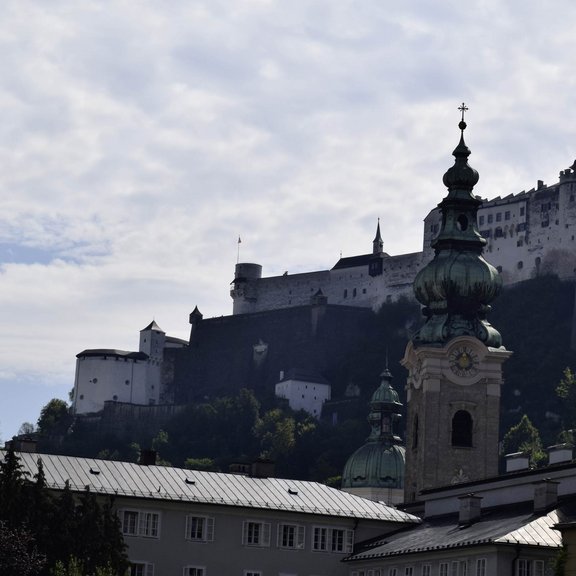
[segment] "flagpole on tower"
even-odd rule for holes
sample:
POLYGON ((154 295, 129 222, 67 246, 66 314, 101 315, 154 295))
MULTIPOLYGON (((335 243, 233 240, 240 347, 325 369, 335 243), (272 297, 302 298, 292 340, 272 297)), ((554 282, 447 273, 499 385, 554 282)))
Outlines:
POLYGON ((240 250, 241 238, 242 237, 238 236, 237 247, 237 265, 239 262, 239 254, 240 250))

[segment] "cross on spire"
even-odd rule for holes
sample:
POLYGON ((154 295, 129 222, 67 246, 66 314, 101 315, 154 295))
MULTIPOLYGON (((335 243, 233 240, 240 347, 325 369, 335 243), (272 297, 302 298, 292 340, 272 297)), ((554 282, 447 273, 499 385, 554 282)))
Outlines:
POLYGON ((470 109, 465 105, 464 101, 460 107, 458 107, 458 110, 460 110, 462 114, 462 116, 461 120, 464 121, 464 113, 470 109))

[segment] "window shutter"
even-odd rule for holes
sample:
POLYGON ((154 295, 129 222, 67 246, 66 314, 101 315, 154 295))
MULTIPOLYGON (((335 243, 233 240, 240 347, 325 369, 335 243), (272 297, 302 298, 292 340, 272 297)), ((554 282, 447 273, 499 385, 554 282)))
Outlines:
POLYGON ((271 525, 268 523, 262 523, 263 536, 262 541, 262 545, 265 546, 270 546, 271 529, 271 525))
POLYGON ((297 541, 296 545, 297 549, 301 549, 300 550, 305 548, 305 527, 303 526, 298 526, 297 529, 297 541))
POLYGON ((213 541, 214 539, 214 533, 215 519, 211 517, 207 518, 206 519, 206 541, 213 541))
POLYGON ((354 533, 353 530, 346 530, 345 535, 345 552, 352 552, 353 548, 354 533))
MULTIPOLYGON (((186 518, 185 537, 185 539, 191 539, 191 516, 187 515, 186 518)), ((186 568, 184 570, 186 573, 186 568)))
POLYGON ((243 522, 243 527, 242 542, 245 546, 247 544, 248 536, 248 522, 246 521, 243 522))

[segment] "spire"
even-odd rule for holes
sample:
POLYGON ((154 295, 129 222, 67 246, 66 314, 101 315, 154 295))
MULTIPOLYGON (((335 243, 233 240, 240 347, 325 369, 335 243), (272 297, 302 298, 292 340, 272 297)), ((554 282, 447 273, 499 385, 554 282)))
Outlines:
POLYGON ((480 234, 477 227, 477 210, 483 202, 473 195, 473 189, 479 178, 478 172, 468 164, 469 150, 464 141, 464 131, 467 126, 464 120, 464 114, 468 109, 464 103, 458 108, 462 113, 462 118, 458 126, 460 130, 460 140, 453 153, 455 164, 444 174, 443 181, 448 190, 448 194, 439 205, 442 213, 442 222, 440 232, 432 244, 435 251, 434 259, 418 273, 414 283, 415 296, 424 306, 425 323, 413 339, 414 344, 431 344, 442 345, 457 336, 470 335, 478 338, 488 346, 501 347, 501 336, 485 319, 490 308, 489 304, 498 294, 502 283, 498 272, 481 256, 486 241, 480 234))
POLYGON ((378 222, 377 226, 376 235, 373 241, 373 254, 381 254, 383 251, 383 241, 381 236, 380 227, 380 218, 378 218, 378 222))

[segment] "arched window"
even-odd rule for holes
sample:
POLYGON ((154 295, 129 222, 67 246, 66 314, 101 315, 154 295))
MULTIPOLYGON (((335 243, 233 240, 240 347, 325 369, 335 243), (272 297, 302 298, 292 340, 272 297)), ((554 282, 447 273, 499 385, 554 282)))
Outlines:
POLYGON ((454 415, 452 421, 452 446, 467 447, 472 447, 472 426, 473 424, 471 415, 466 410, 459 410, 454 415))

